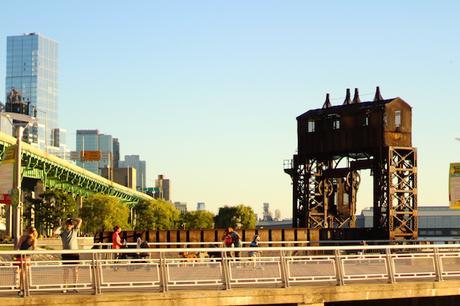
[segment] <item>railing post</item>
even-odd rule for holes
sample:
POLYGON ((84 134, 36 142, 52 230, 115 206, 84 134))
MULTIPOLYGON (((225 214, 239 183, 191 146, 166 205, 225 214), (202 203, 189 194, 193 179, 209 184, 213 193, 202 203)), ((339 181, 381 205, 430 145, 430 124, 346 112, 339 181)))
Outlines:
POLYGON ((31 278, 30 270, 31 258, 26 256, 27 255, 20 255, 21 261, 21 270, 21 274, 20 278, 22 278, 22 282, 20 285, 20 290, 22 291, 22 295, 23 297, 30 296, 30 276, 31 278))
POLYGON ((386 264, 388 275, 388 279, 389 283, 395 283, 395 277, 394 264, 392 258, 391 250, 388 248, 385 249, 386 259, 386 264))
POLYGON ((231 279, 230 274, 230 265, 229 260, 227 256, 227 252, 226 251, 222 251, 222 264, 223 276, 223 280, 225 288, 225 290, 227 290, 231 289, 231 285, 230 280, 231 279))
POLYGON ((161 252, 160 253, 160 267, 159 265, 160 271, 160 277, 161 291, 164 292, 168 291, 168 285, 167 268, 165 256, 165 253, 161 252))
POLYGON ((93 253, 92 254, 92 269, 93 287, 93 291, 94 295, 97 295, 101 293, 101 269, 100 265, 99 256, 101 254, 93 253))
POLYGON ((283 287, 285 288, 289 287, 289 277, 287 267, 287 258, 286 258, 284 250, 281 250, 280 253, 280 259, 281 275, 283 282, 283 287))
POLYGON ((434 252, 433 254, 434 258, 435 270, 437 278, 435 279, 438 281, 443 281, 442 268, 441 259, 439 253, 439 249, 437 248, 433 248, 434 252))
POLYGON ((343 265, 340 256, 340 250, 336 249, 335 251, 334 249, 335 257, 336 275, 337 281, 337 285, 341 286, 344 285, 344 276, 343 265))

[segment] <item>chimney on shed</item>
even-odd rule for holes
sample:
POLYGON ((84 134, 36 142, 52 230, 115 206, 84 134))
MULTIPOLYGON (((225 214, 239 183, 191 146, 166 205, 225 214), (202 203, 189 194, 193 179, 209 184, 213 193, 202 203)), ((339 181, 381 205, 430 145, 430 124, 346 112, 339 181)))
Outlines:
POLYGON ((348 87, 346 90, 346 95, 345 99, 343 103, 343 105, 347 105, 351 104, 350 90, 348 87))
POLYGON ((376 90, 375 95, 373 100, 374 102, 383 100, 383 98, 380 92, 380 89, 378 85, 376 88, 376 90))
POLYGON ((332 105, 330 101, 330 95, 328 92, 326 95, 326 99, 322 107, 323 109, 331 107, 332 105))
POLYGON ((360 101, 358 88, 355 88, 354 95, 352 103, 355 104, 355 103, 359 103, 362 101, 360 101))

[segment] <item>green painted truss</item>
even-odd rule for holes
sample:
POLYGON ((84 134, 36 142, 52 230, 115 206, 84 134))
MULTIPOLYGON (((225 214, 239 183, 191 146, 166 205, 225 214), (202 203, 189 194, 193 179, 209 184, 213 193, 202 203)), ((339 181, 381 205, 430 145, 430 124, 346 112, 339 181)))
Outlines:
MULTIPOLYGON (((22 145, 21 155, 22 177, 40 179, 47 188, 59 189, 70 192, 76 195, 87 196, 95 193, 110 195, 116 197, 125 202, 134 203, 140 200, 148 200, 153 198, 145 194, 131 189, 104 178, 89 171, 57 157, 44 152, 28 144, 23 142, 22 145)), ((0 158, 2 160, 7 148, 16 145, 16 138, 0 133, 0 158)))

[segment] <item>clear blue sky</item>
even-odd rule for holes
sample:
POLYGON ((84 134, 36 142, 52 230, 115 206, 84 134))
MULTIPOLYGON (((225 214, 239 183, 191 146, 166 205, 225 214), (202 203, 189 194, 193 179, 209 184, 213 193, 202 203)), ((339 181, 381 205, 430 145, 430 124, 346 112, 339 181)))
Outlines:
MULTIPOLYGON (((148 181, 151 186, 155 176, 161 172, 172 179, 172 200, 185 201, 193 209, 197 201, 206 201, 207 208, 215 211, 221 205, 243 203, 253 206, 260 213, 263 202, 270 202, 272 210, 279 207, 286 218, 291 216, 291 179, 282 171, 282 160, 291 157, 296 148, 296 116, 323 103, 325 93, 330 91, 334 103, 341 103, 346 88, 359 87, 364 99, 371 98, 376 85, 380 85, 384 97, 400 96, 413 106, 414 146, 418 147, 419 163, 419 205, 446 205, 448 201, 448 163, 460 159, 460 143, 453 139, 460 134, 459 119, 460 87, 460 1, 381 1, 378 5, 371 1, 268 1, 2 1, 0 5, 0 92, 4 92, 6 36, 36 31, 59 42, 59 103, 60 125, 69 131, 69 145, 74 147, 75 129, 96 128, 120 139, 122 154, 139 154, 147 161, 148 181)), ((371 182, 364 180, 358 198, 358 209, 371 205, 371 182)))

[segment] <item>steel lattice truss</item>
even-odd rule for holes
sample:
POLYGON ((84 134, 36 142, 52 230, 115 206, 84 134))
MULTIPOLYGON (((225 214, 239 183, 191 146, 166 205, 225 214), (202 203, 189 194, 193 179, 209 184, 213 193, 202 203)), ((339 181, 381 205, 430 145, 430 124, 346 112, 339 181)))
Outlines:
MULTIPOLYGON (((87 196, 96 193, 100 193, 110 195, 118 198, 125 202, 137 202, 142 199, 149 200, 151 197, 143 193, 128 188, 108 180, 102 177, 57 157, 48 154, 27 144, 23 143, 22 146, 21 162, 22 166, 22 177, 34 178, 42 180, 45 186, 49 188, 55 188, 67 191, 77 195, 87 196)), ((15 146, 16 139, 10 136, 0 133, 0 157, 2 159, 8 147, 15 146)))
POLYGON ((321 161, 314 159, 303 159, 295 154, 293 162, 285 167, 285 171, 290 174, 293 180, 293 196, 295 203, 293 210, 293 226, 311 228, 355 228, 356 212, 356 197, 360 181, 360 177, 357 170, 368 168, 372 169, 374 181, 374 227, 387 233, 389 239, 417 239, 418 235, 417 208, 417 158, 416 149, 412 147, 391 147, 383 148, 382 154, 377 154, 364 159, 351 161, 349 168, 338 168, 340 159, 321 161))
POLYGON ((338 169, 339 164, 341 159, 326 161, 321 161, 314 159, 302 160, 299 156, 295 156, 292 164, 287 166, 285 170, 290 174, 293 180, 293 197, 296 203, 293 209, 293 227, 321 228, 347 228, 355 226, 356 195, 359 186, 360 178, 358 172, 350 168, 344 169, 338 169))
POLYGON ((387 221, 387 225, 390 235, 390 239, 411 238, 416 239, 418 234, 417 209, 417 167, 416 162, 417 160, 415 148, 409 148, 389 147, 388 154, 388 171, 388 187, 387 191, 388 195, 388 203, 387 207, 388 211, 387 221))

